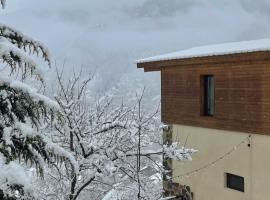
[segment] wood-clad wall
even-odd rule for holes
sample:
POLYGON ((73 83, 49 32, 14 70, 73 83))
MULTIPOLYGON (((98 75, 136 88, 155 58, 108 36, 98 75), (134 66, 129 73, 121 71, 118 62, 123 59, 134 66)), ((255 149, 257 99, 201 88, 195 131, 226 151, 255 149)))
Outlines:
POLYGON ((161 93, 162 115, 162 121, 169 124, 177 124, 197 126, 209 128, 238 131, 262 134, 270 134, 270 59, 253 62, 247 62, 243 61, 239 62, 230 62, 206 63, 191 65, 185 65, 182 62, 181 66, 169 66, 167 68, 165 63, 161 69, 161 93), (215 83, 215 112, 214 117, 201 116, 201 100, 200 75, 214 75, 215 83))

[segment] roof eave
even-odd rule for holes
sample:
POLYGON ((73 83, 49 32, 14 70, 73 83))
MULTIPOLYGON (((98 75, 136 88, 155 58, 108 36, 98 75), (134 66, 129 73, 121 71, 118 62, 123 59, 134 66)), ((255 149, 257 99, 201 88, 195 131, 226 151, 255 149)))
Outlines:
POLYGON ((214 64, 227 63, 245 63, 263 61, 270 61, 270 51, 258 51, 256 52, 238 53, 222 55, 207 56, 201 57, 184 58, 180 59, 165 60, 157 61, 145 62, 141 62, 137 63, 137 68, 143 68, 145 72, 157 71, 161 71, 162 67, 167 67, 184 66, 191 65, 214 64))

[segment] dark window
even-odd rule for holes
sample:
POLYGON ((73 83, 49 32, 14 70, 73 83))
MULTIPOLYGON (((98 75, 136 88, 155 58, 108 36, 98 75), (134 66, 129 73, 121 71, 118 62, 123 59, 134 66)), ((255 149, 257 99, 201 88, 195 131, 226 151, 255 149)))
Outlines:
POLYGON ((212 75, 205 75, 201 76, 201 88, 202 92, 201 101, 201 114, 207 116, 214 116, 215 94, 214 96, 215 91, 214 78, 214 76, 212 75))
POLYGON ((227 173, 226 174, 226 184, 227 188, 233 189, 239 191, 244 192, 244 177, 239 176, 227 173))

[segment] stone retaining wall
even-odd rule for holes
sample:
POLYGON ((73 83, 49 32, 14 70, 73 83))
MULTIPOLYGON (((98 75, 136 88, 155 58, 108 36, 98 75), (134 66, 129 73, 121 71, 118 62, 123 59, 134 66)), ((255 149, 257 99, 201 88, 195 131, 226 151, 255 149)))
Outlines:
MULTIPOLYGON (((163 188, 164 192, 163 195, 164 197, 168 197, 172 196, 174 200, 191 200, 193 199, 193 195, 189 186, 181 185, 177 183, 173 183, 172 178, 171 180, 172 174, 172 159, 167 157, 163 155, 163 165, 165 172, 164 170, 163 177, 163 188)), ((172 142, 173 128, 171 124, 163 129, 163 144, 172 144, 173 140, 172 142)))

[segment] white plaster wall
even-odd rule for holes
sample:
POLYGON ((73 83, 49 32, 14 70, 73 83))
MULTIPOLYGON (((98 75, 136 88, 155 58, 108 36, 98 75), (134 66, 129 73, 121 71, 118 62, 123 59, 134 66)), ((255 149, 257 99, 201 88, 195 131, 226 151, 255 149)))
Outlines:
MULTIPOLYGON (((253 134, 251 137, 251 146, 248 148, 248 141, 240 146, 234 151, 223 159, 219 161, 214 165, 202 170, 197 173, 181 179, 177 178, 174 178, 174 182, 191 186, 191 189, 194 193, 195 200, 270 200, 270 136, 253 134), (245 192, 240 192, 235 190, 229 189, 225 187, 225 174, 226 172, 245 177, 245 192)), ((173 141, 179 141, 184 145, 186 141, 186 147, 194 148, 199 150, 199 152, 193 155, 193 161, 181 162, 173 161, 173 177, 175 177, 197 169, 217 159, 227 153, 242 141, 249 137, 249 133, 244 133, 236 132, 194 127, 178 125, 173 125, 173 141)))

